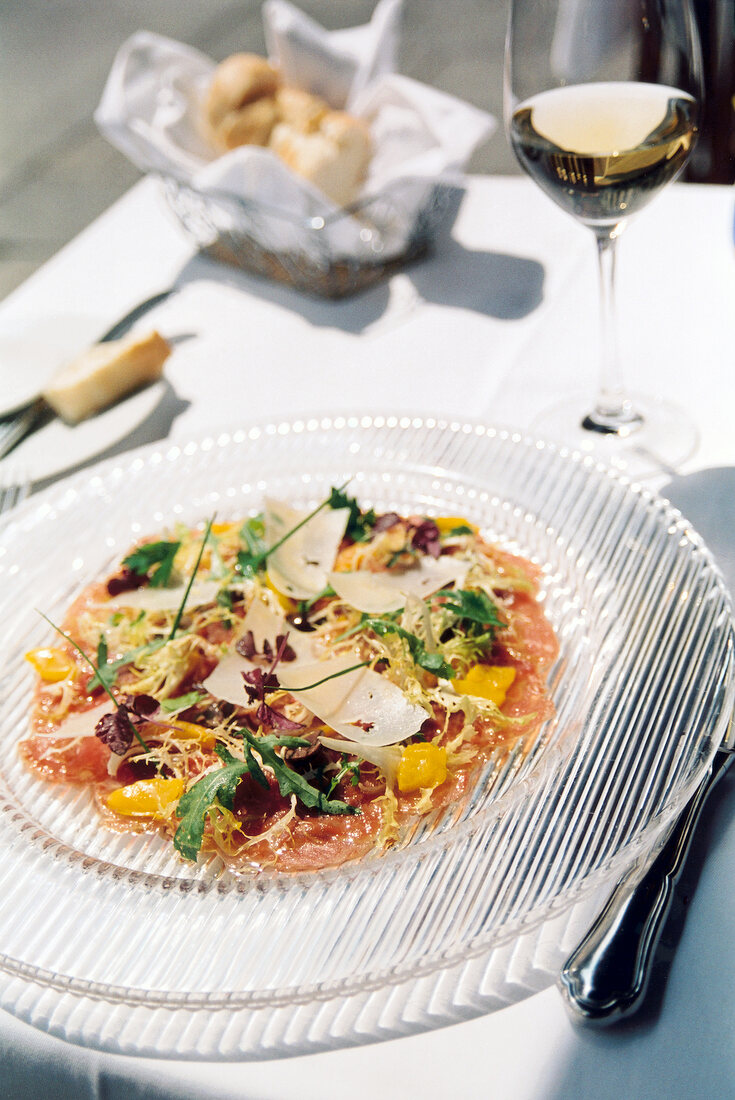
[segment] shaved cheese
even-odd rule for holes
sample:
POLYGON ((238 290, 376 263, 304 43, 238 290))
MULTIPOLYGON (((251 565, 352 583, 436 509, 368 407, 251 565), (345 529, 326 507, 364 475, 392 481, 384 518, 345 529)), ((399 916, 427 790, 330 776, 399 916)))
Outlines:
POLYGON ((318 740, 322 745, 335 751, 356 757, 374 765, 382 772, 390 786, 395 786, 397 779, 397 775, 403 752, 397 745, 381 746, 368 745, 364 742, 337 739, 323 736, 319 736, 318 740))
MULTIPOLYGON (((288 643, 296 654, 296 661, 279 664, 278 671, 295 669, 299 663, 310 665, 316 658, 312 636, 289 627, 285 619, 266 605, 262 600, 254 598, 241 624, 240 637, 252 630, 256 650, 262 651, 266 638, 273 647, 277 635, 288 634, 288 643)), ((203 687, 217 698, 241 706, 250 705, 244 689, 242 674, 256 667, 257 663, 237 652, 231 652, 222 658, 211 674, 203 683, 203 687)), ((257 666, 262 667, 262 661, 257 666)))
MULTIPOLYGON (((284 544, 269 554, 267 567, 268 577, 272 585, 281 593, 296 600, 308 599, 319 594, 327 585, 329 572, 332 568, 347 525, 350 510, 327 508, 322 509, 285 540, 284 544)), ((294 509, 280 501, 265 499, 265 538, 268 546, 273 546, 304 519, 310 513, 294 509)))
MULTIPOLYGON (((288 634, 288 644, 296 655, 296 660, 311 661, 316 660, 315 645, 312 634, 295 629, 283 616, 276 613, 260 599, 254 598, 242 622, 239 632, 240 637, 251 630, 256 649, 262 652, 266 639, 275 650, 276 636, 288 634)), ((290 661, 279 666, 279 672, 286 667, 294 667, 290 661)))
POLYGON ((287 679, 285 671, 281 677, 282 687, 324 723, 351 740, 375 746, 383 746, 397 743, 417 733, 429 714, 423 707, 409 702, 400 688, 385 677, 364 666, 350 672, 344 672, 357 662, 354 656, 346 655, 315 662, 310 665, 290 666, 287 679), (308 687, 331 676, 335 677, 315 687, 308 687))
MULTIPOLYGON (((346 738, 375 746, 395 744, 417 733, 429 714, 423 707, 410 703, 400 688, 383 676, 365 667, 345 672, 358 662, 354 654, 309 662, 297 661, 279 667, 278 672, 282 687, 321 721, 346 738), (333 676, 315 688, 308 686, 333 676)), ((236 652, 224 657, 203 684, 204 688, 217 698, 240 706, 248 704, 243 685, 242 673, 251 668, 253 664, 236 652)))
POLYGON ((223 657, 211 674, 202 683, 202 687, 217 699, 239 706, 249 706, 249 701, 244 689, 242 674, 253 668, 253 663, 239 653, 233 652, 223 657))
MULTIPOLYGON (((106 606, 114 608, 131 608, 149 611, 176 611, 181 604, 186 590, 186 585, 178 585, 170 587, 153 587, 146 585, 139 588, 123 592, 112 598, 106 606)), ((193 583, 187 601, 187 609, 215 602, 219 590, 222 586, 222 581, 209 580, 193 583)))
POLYGON ((357 610, 371 614, 381 614, 396 611, 405 606, 408 598, 412 596, 422 599, 451 583, 461 584, 469 568, 469 563, 449 556, 435 558, 421 557, 416 566, 399 573, 381 572, 377 573, 366 570, 351 572, 330 572, 328 580, 339 597, 357 610))
POLYGON ((40 736, 47 736, 51 738, 71 738, 93 734, 97 723, 101 717, 114 711, 114 704, 109 700, 85 711, 73 711, 63 720, 59 726, 47 733, 40 734, 40 736))

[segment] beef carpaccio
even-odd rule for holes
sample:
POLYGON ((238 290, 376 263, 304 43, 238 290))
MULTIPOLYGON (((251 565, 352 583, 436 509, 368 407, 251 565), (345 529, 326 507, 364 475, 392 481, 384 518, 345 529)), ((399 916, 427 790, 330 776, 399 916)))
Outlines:
POLYGON ((553 710, 545 682, 559 646, 538 599, 538 570, 532 563, 488 543, 475 526, 460 517, 386 514, 361 507, 342 487, 309 513, 268 498, 259 516, 167 530, 134 546, 107 578, 90 583, 75 600, 48 646, 26 654, 37 673, 31 732, 18 746, 24 762, 42 779, 61 784, 91 785, 104 829, 163 832, 184 860, 218 860, 234 870, 306 871, 334 866, 392 846, 407 825, 462 797, 492 753, 519 741, 530 745, 553 710))

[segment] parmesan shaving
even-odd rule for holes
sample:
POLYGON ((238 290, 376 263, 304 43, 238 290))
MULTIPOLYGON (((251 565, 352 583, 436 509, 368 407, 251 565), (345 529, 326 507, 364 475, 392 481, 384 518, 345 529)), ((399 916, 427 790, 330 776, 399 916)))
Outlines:
MULTIPOLYGON (((269 554, 267 567, 268 577, 272 585, 281 593, 293 599, 304 600, 318 595, 327 585, 329 572, 333 567, 349 519, 349 509, 322 508, 285 540, 282 545, 269 554)), ((309 513, 294 509, 282 502, 268 498, 265 502, 265 538, 268 546, 274 546, 307 517, 309 513)))
MULTIPOLYGON (((349 654, 312 662, 295 661, 278 668, 282 687, 321 721, 350 740, 376 746, 396 744, 417 733, 430 712, 420 706, 410 702, 402 690, 385 677, 365 667, 346 672, 356 664, 355 655, 349 654)), ((248 705, 241 675, 253 665, 238 653, 230 653, 222 659, 203 685, 206 690, 219 699, 242 706, 248 705)))
POLYGON ((416 565, 404 571, 395 573, 360 570, 353 572, 330 572, 328 580, 339 597, 357 610, 370 614, 382 614, 396 611, 404 607, 411 596, 422 599, 453 583, 460 586, 468 570, 468 563, 450 556, 435 558, 421 557, 416 565))
MULTIPOLYGON (((110 599, 106 606, 113 608, 131 608, 148 611, 176 611, 181 604, 187 587, 182 584, 171 587, 152 587, 148 585, 122 593, 110 599)), ((207 580, 193 583, 187 601, 187 608, 197 607, 214 602, 223 583, 216 580, 207 580)))
POLYGON ((418 732, 430 713, 422 707, 409 701, 401 689, 385 677, 364 666, 347 672, 355 663, 354 655, 343 655, 316 662, 310 665, 290 666, 287 683, 281 686, 324 723, 350 740, 376 746, 395 745, 418 732), (306 685, 319 684, 313 688, 306 685), (333 677, 320 684, 327 677, 333 677))
MULTIPOLYGON (((288 644, 296 655, 296 660, 314 661, 316 657, 313 635, 295 629, 286 621, 285 617, 276 613, 260 599, 256 597, 250 605, 239 630, 240 637, 251 630, 256 649, 262 652, 266 640, 275 651, 276 638, 280 635, 288 635, 288 644)), ((243 659, 250 668, 255 664, 243 659)), ((285 662, 280 668, 287 667, 285 662)), ((288 667, 293 667, 289 662, 288 667)))
POLYGON ((89 736, 94 733, 96 725, 100 718, 114 710, 114 704, 108 698, 107 702, 85 711, 73 711, 55 728, 46 735, 54 739, 63 738, 73 738, 81 736, 89 736))

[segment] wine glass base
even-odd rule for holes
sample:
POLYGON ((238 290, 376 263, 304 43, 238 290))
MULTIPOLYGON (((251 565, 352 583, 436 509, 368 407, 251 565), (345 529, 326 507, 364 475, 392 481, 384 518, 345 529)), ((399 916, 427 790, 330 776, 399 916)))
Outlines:
POLYGON ((639 416, 618 433, 585 427, 591 404, 589 394, 579 393, 541 413, 531 424, 532 432, 587 454, 633 478, 673 474, 695 452, 699 442, 698 429, 683 410, 669 402, 646 396, 632 394, 632 404, 639 416))

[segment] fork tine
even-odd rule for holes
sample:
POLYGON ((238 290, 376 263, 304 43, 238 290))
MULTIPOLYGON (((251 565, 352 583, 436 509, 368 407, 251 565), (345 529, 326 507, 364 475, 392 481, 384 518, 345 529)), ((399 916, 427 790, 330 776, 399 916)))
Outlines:
POLYGON ((30 487, 28 479, 21 474, 19 470, 9 467, 7 471, 2 472, 2 467, 0 463, 0 515, 4 515, 23 501, 29 495, 30 487))
POLYGON ((4 457, 30 433, 33 429, 50 410, 42 398, 38 398, 31 405, 0 423, 0 460, 4 457))

